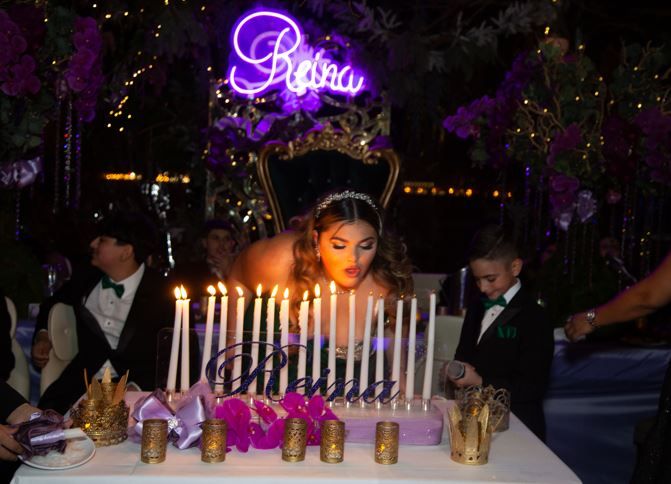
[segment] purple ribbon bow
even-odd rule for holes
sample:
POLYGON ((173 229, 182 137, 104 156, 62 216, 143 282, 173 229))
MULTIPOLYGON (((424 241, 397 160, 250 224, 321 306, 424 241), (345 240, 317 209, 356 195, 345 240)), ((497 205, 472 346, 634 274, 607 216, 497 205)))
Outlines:
POLYGON ((175 413, 169 408, 163 390, 157 389, 145 398, 138 401, 131 416, 138 421, 134 428, 137 435, 142 435, 142 422, 146 419, 163 419, 168 421, 168 429, 169 437, 175 446, 181 450, 197 445, 202 433, 200 424, 207 419, 206 408, 201 395, 195 395, 191 398, 185 398, 183 403, 175 413))
POLYGON ((41 414, 33 414, 30 420, 22 423, 18 425, 18 429, 14 435, 15 440, 22 445, 25 450, 23 455, 27 458, 37 455, 41 456, 47 454, 52 450, 56 450, 61 453, 65 452, 66 442, 64 439, 63 424, 64 419, 59 413, 53 410, 46 410, 41 414))

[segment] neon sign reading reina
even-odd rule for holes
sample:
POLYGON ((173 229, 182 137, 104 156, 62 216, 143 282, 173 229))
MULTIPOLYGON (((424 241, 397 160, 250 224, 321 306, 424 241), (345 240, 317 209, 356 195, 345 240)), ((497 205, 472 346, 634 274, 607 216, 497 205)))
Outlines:
POLYGON ((364 77, 356 73, 349 64, 340 65, 327 57, 328 53, 322 49, 316 51, 303 43, 303 35, 297 22, 286 14, 268 10, 262 10, 244 14, 236 23, 232 35, 233 50, 231 54, 228 79, 232 88, 243 95, 259 96, 273 89, 287 89, 300 97, 310 90, 317 91, 322 90, 351 95, 359 93, 364 88, 364 77))
MULTIPOLYGON (((230 396, 246 392, 250 384, 254 383, 256 378, 266 373, 265 366, 266 361, 272 361, 275 356, 279 356, 279 365, 275 366, 270 370, 265 386, 264 393, 268 399, 278 401, 282 398, 274 399, 272 394, 276 378, 282 368, 287 365, 289 360, 287 354, 282 348, 294 347, 298 348, 306 346, 298 344, 290 344, 286 347, 282 347, 259 341, 250 341, 232 345, 225 348, 209 360, 206 369, 206 373, 209 381, 214 384, 218 372, 222 377, 226 367, 238 357, 249 362, 253 359, 250 354, 244 353, 230 357, 223 361, 220 367, 217 367, 217 360, 219 355, 232 354, 237 346, 254 344, 271 348, 265 358, 259 362, 256 368, 249 368, 247 374, 233 380, 226 381, 218 384, 224 386, 233 385, 238 382, 237 386, 223 396, 230 396)), ((371 384, 360 393, 359 380, 355 378, 347 381, 341 378, 336 378, 333 384, 326 389, 326 401, 332 401, 344 392, 346 386, 351 384, 349 391, 343 395, 346 401, 355 402, 361 399, 368 404, 378 401, 384 404, 394 399, 401 392, 391 395, 395 380, 382 380, 371 384)), ((289 382, 284 392, 293 392, 303 388, 306 396, 310 397, 319 390, 321 386, 326 384, 327 378, 331 370, 325 367, 316 382, 309 376, 289 382)))

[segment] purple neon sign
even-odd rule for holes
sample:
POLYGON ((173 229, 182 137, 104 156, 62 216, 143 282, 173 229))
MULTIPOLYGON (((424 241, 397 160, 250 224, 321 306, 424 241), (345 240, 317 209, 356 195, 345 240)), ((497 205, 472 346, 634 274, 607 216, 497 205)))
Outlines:
POLYGON ((363 89, 365 84, 364 76, 357 72, 348 64, 340 64, 330 58, 327 50, 320 48, 316 49, 306 44, 299 24, 292 18, 284 13, 268 10, 262 10, 245 13, 235 24, 231 40, 233 49, 229 61, 228 81, 231 87, 240 94, 257 97, 275 89, 282 91, 286 90, 300 97, 311 92, 324 90, 339 94, 355 95, 363 89))

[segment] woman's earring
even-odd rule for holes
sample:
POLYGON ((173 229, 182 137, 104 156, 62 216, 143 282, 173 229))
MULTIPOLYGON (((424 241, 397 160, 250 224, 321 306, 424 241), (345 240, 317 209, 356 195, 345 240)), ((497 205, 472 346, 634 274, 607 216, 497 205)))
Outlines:
POLYGON ((320 261, 321 260, 321 256, 319 248, 319 246, 315 246, 315 254, 318 261, 320 261))

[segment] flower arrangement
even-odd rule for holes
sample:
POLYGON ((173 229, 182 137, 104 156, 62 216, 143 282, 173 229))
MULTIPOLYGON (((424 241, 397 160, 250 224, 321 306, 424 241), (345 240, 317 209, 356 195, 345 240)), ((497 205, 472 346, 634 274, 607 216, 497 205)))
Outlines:
POLYGON ((631 182, 649 192, 671 183, 671 125, 669 87, 671 54, 667 48, 633 45, 623 47, 621 64, 611 73, 609 82, 599 73, 581 45, 576 52, 568 52, 568 43, 565 39, 549 38, 534 53, 518 55, 493 98, 486 96, 460 108, 444 121, 445 128, 460 137, 474 139, 471 157, 475 163, 501 168, 513 163, 521 163, 527 166, 527 172, 545 181, 553 219, 559 228, 567 230, 575 216, 583 223, 596 213, 598 199, 615 204, 631 182))
POLYGON ((200 382, 193 385, 189 391, 179 402, 174 412, 169 405, 165 394, 160 388, 136 402, 132 414, 133 419, 137 422, 130 436, 132 440, 138 441, 142 433, 142 424, 145 419, 161 418, 167 420, 170 432, 169 439, 179 450, 197 446, 201 436, 200 424, 207 418, 213 417, 227 421, 227 446, 244 453, 248 451, 250 446, 258 449, 272 449, 281 446, 284 430, 285 418, 303 418, 307 425, 307 445, 320 445, 320 425, 322 420, 338 420, 336 416, 326 404, 322 396, 316 394, 309 399, 302 395, 294 392, 286 393, 280 404, 287 415, 280 417, 274 408, 258 400, 254 400, 251 407, 242 399, 234 397, 226 398, 220 405, 215 405, 214 397, 206 383, 200 382))
POLYGON ((17 3, 0 10, 0 161, 19 160, 33 156, 43 144, 43 131, 47 123, 58 114, 59 102, 73 96, 73 107, 84 122, 91 121, 95 115, 95 106, 103 81, 101 65, 102 38, 94 18, 77 17, 73 11, 62 7, 47 8, 44 4, 29 4, 17 3))

